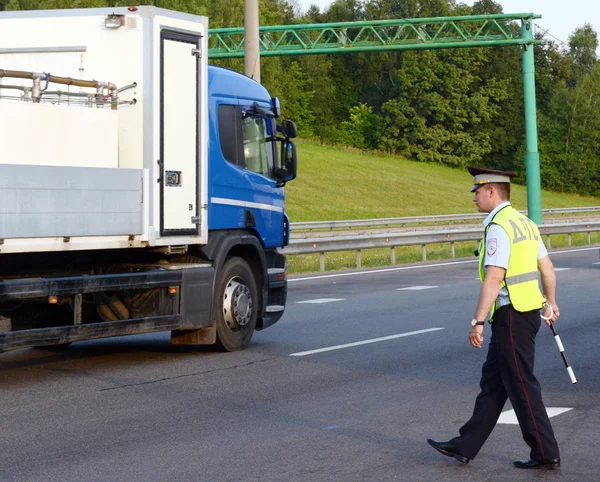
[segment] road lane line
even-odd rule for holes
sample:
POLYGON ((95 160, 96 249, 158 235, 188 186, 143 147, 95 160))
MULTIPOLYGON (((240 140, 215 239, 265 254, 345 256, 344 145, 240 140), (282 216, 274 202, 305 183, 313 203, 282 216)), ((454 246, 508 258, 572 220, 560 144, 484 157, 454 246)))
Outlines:
POLYGON ((349 276, 383 273, 390 272, 415 269, 420 269, 434 267, 450 266, 468 263, 478 263, 477 259, 472 260, 462 261, 448 263, 440 263, 424 265, 408 266, 392 268, 386 268, 378 270, 372 270, 347 273, 341 273, 300 278, 288 278, 288 283, 292 282, 310 280, 349 276))
POLYGON ((426 333, 442 330, 446 328, 438 327, 437 328, 433 328, 421 330, 399 334, 356 342, 340 345, 306 351, 289 354, 289 356, 293 356, 297 357, 341 349, 379 342, 426 333))
POLYGON ((581 248, 575 249, 571 249, 559 251, 551 251, 550 249, 549 253, 550 255, 557 254, 561 254, 579 252, 583 251, 598 250, 598 246, 594 246, 596 247, 581 248))
POLYGON ((318 304, 334 302, 340 301, 344 301, 346 299, 328 298, 319 298, 321 299, 316 299, 301 301, 295 302, 298 304, 302 303, 311 304, 318 304))
POLYGON ((440 287, 438 286, 410 286, 412 287, 398 288, 396 289, 399 290, 415 290, 415 291, 431 289, 440 287))
POLYGON ((564 271, 572 269, 570 268, 559 268, 555 267, 554 270, 555 272, 560 271, 564 271))
MULTIPOLYGON (((459 261, 444 263, 440 263, 421 265, 406 266, 390 268, 386 268, 377 270, 360 271, 348 273, 340 273, 334 274, 313 276, 298 278, 288 278, 288 283, 302 281, 314 280, 338 277, 356 276, 368 274, 374 274, 416 269, 420 269, 436 267, 452 266, 469 263, 478 263, 478 259, 473 259, 471 260, 459 261)), ((596 247, 583 248, 557 251, 549 251, 550 255, 574 253, 583 251, 596 250, 600 248, 596 247)))

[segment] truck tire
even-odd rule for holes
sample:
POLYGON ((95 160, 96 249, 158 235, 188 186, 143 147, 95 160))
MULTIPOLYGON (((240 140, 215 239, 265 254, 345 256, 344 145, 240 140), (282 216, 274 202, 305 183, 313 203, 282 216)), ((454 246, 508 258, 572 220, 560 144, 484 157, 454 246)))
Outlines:
POLYGON ((258 296, 255 278, 253 273, 246 261, 238 257, 230 257, 225 262, 220 272, 216 286, 216 309, 215 318, 217 334, 217 345, 227 351, 235 351, 244 349, 249 343, 256 328, 258 307, 258 296))

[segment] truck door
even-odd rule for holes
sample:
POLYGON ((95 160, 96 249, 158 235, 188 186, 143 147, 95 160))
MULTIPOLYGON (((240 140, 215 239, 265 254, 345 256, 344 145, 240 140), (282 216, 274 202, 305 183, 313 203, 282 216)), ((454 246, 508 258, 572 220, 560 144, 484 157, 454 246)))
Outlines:
POLYGON ((199 152, 199 76, 201 71, 200 58, 200 36, 164 30, 161 33, 160 125, 160 222, 161 235, 189 235, 198 234, 199 191, 198 180, 199 152))

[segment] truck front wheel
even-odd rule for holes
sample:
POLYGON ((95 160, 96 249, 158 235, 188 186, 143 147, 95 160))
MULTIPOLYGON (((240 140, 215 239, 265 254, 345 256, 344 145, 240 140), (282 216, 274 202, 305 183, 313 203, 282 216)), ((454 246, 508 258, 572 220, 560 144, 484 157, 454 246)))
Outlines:
POLYGON ((258 306, 258 297, 256 284, 253 272, 247 263, 240 257, 231 257, 226 260, 218 278, 216 296, 216 314, 217 344, 228 351, 240 350, 246 347, 250 341, 256 327, 258 306))

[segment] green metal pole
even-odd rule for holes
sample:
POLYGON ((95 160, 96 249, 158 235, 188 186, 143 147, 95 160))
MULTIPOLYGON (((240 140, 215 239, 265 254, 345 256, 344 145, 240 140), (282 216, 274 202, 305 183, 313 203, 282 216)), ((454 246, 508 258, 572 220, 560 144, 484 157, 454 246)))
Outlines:
POLYGON ((526 137, 526 155, 525 159, 527 187, 527 205, 529 218, 537 224, 542 223, 541 202, 540 159, 538 147, 535 82, 534 47, 533 24, 532 20, 522 20, 521 33, 523 39, 530 40, 530 43, 524 44, 522 52, 522 65, 524 92, 525 125, 526 137))

